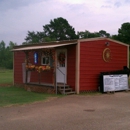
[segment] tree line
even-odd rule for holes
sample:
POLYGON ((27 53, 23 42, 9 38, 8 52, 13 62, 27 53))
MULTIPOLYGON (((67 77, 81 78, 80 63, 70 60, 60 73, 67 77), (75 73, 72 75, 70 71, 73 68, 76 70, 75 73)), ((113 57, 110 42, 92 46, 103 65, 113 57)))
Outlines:
MULTIPOLYGON (((130 44, 130 24, 129 22, 123 23, 119 29, 118 30, 118 34, 112 35, 104 30, 100 30, 99 32, 91 32, 87 30, 83 31, 80 31, 76 33, 74 27, 73 27, 69 24, 67 20, 61 17, 50 20, 50 23, 43 26, 43 31, 41 32, 28 31, 27 34, 27 35, 24 40, 26 41, 21 44, 38 44, 38 43, 54 41, 67 40, 87 38, 102 37, 106 37, 123 42, 127 44, 130 44)), ((17 44, 10 41, 9 46, 6 47, 6 45, 4 41, 1 41, 0 44, 0 67, 4 67, 10 69, 14 68, 13 67, 13 54, 10 50, 14 47, 13 46, 17 45, 17 44)))
POLYGON ((119 29, 118 30, 118 34, 112 35, 104 30, 100 30, 99 32, 91 32, 87 30, 83 31, 80 31, 76 33, 74 27, 73 27, 69 24, 67 20, 61 17, 50 20, 50 23, 43 26, 43 31, 41 32, 28 31, 27 34, 26 39, 25 37, 25 42, 21 44, 35 44, 41 42, 47 42, 54 41, 67 40, 83 38, 87 38, 102 37, 106 37, 123 42, 127 44, 130 44, 130 24, 129 22, 123 23, 119 29))
POLYGON ((8 46, 7 47, 4 41, 1 41, 0 44, 0 68, 14 69, 13 68, 13 53, 9 50, 13 49, 13 47, 17 44, 12 42, 13 41, 10 41, 8 46))

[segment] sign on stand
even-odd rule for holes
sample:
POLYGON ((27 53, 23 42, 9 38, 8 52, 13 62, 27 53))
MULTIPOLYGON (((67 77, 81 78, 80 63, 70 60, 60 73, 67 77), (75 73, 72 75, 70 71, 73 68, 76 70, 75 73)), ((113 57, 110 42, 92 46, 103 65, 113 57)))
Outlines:
POLYGON ((116 91, 124 90, 128 90, 128 78, 127 74, 121 74, 117 75, 103 75, 103 92, 116 91))

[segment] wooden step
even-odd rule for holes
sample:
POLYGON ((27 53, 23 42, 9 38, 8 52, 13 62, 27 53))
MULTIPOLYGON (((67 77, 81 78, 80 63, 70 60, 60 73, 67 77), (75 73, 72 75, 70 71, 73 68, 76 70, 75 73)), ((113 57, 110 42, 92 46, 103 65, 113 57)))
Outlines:
MULTIPOLYGON (((64 84, 57 84, 58 87, 64 87, 64 84)), ((69 85, 65 84, 66 87, 69 87, 69 85)))
POLYGON ((74 91, 70 91, 72 92, 65 92, 66 95, 76 94, 76 92, 74 91))
MULTIPOLYGON (((72 91, 72 88, 65 88, 65 91, 72 91)), ((64 88, 61 88, 63 89, 61 89, 59 90, 64 91, 64 88)))
POLYGON ((69 85, 65 84, 65 85, 62 83, 58 83, 57 85, 58 91, 62 94, 64 94, 64 91, 66 95, 75 94, 77 92, 73 91, 73 90, 69 85))
POLYGON ((64 86, 66 87, 62 86, 56 86, 60 89, 64 89, 65 88, 66 89, 71 87, 68 86, 64 86))
POLYGON ((65 86, 62 84, 58 85, 57 84, 58 89, 65 89, 63 88, 67 89, 71 87, 69 85, 65 85, 65 86))

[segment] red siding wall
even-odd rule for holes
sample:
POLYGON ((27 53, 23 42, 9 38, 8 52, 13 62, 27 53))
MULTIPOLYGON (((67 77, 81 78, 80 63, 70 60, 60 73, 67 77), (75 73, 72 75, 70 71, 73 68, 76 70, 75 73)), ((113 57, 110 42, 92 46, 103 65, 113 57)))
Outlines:
MULTIPOLYGON (((22 63, 26 62, 25 61, 25 53, 21 51, 17 52, 14 52, 14 84, 23 84, 23 76, 22 67, 22 63)), ((39 75, 41 79, 42 84, 43 83, 53 83, 53 69, 49 70, 51 71, 47 71, 40 73, 40 76, 39 73, 36 71, 31 71, 31 75, 30 82, 39 82, 39 75)), ((29 53, 29 60, 31 64, 34 64, 34 61, 33 56, 34 52, 30 52, 32 53, 29 53)), ((37 66, 40 66, 41 64, 41 60, 40 60, 41 58, 39 57, 39 60, 37 66)))
MULTIPOLYGON (((40 77, 40 81, 43 83, 53 83, 53 69, 49 70, 51 71, 44 71, 39 74, 37 71, 31 71, 31 81, 29 82, 38 82, 40 77)), ((29 54, 29 59, 31 64, 34 64, 34 57, 33 58, 34 52, 33 52, 29 54)), ((39 55, 38 60, 38 64, 35 64, 37 66, 41 66, 41 58, 39 55)))
POLYGON ((53 69, 52 69, 48 71, 44 71, 40 73, 39 73, 36 71, 31 71, 31 78, 30 82, 39 82, 39 78, 41 83, 46 83, 53 84, 53 69))
POLYGON ((81 42, 80 47, 80 91, 93 91, 98 90, 99 82, 99 76, 100 72, 105 72, 110 71, 123 69, 123 66, 127 66, 127 47, 123 45, 109 41, 103 40, 99 40, 101 41, 95 41, 81 42), (112 58, 109 62, 105 62, 102 57, 103 57, 103 51, 105 48, 109 48, 111 51, 111 58, 112 58), (107 47, 105 44, 105 42, 109 42, 111 44, 107 47))
POLYGON ((71 45, 67 47, 67 84, 71 86, 69 87, 72 87, 75 91, 75 76, 76 62, 76 45, 71 45))
POLYGON ((23 82, 23 78, 22 67, 22 63, 26 62, 25 61, 25 56, 24 52, 14 52, 14 84, 22 84, 23 82))

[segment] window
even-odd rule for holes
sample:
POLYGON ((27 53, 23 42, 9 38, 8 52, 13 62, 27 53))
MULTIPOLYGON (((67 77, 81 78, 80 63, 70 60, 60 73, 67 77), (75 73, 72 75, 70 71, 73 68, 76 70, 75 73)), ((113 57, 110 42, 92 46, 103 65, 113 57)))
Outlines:
POLYGON ((50 65, 50 56, 42 56, 41 59, 41 65, 50 65))

